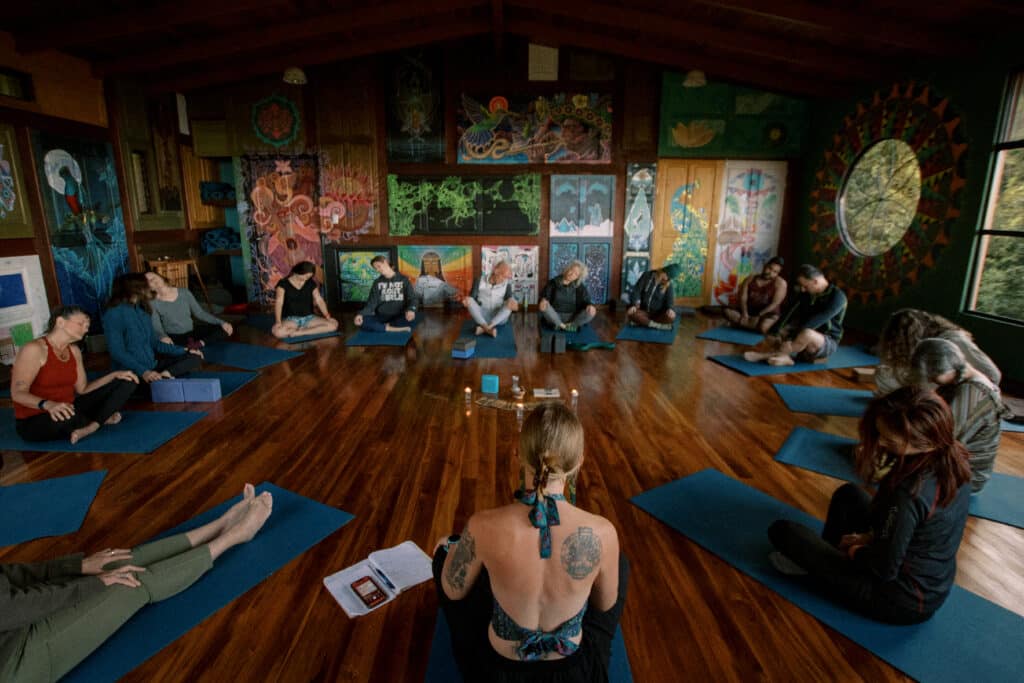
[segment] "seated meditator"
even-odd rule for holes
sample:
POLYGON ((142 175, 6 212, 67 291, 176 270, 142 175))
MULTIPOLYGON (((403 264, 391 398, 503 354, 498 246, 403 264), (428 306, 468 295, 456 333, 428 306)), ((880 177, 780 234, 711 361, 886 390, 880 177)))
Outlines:
POLYGON ((822 535, 797 522, 782 519, 773 523, 767 533, 777 551, 768 557, 780 572, 797 576, 832 599, 877 621, 907 625, 927 620, 941 607, 955 584, 957 554, 968 514, 971 476, 966 450, 955 438, 952 413, 944 401, 932 391, 911 385, 872 400, 860 424, 860 442, 855 451, 855 463, 866 481, 879 468, 886 469, 873 498, 860 486, 847 482, 833 493, 822 535))
POLYGON ((726 319, 735 326, 758 331, 764 334, 778 321, 781 309, 786 296, 788 287, 785 279, 780 276, 784 262, 782 258, 776 256, 767 261, 761 273, 751 275, 744 279, 739 288, 736 305, 724 307, 723 312, 726 319))
POLYGON ((87 378, 80 349, 75 345, 88 333, 90 317, 79 306, 59 306, 52 311, 46 335, 22 347, 18 352, 12 369, 11 396, 14 406, 16 432, 26 441, 46 441, 68 439, 73 444, 104 426, 118 423, 121 419, 120 409, 131 396, 139 380, 131 371, 123 370, 111 372, 91 381, 87 378))
POLYGON ((798 270, 796 279, 799 290, 798 296, 783 316, 771 329, 764 342, 751 351, 744 353, 744 358, 751 362, 767 361, 769 365, 782 366, 794 365, 794 355, 800 362, 812 362, 826 359, 836 351, 843 333, 843 322, 848 301, 843 291, 829 282, 817 267, 804 263, 798 270))
POLYGON ((103 316, 103 326, 113 370, 126 369, 131 371, 146 383, 182 375, 197 370, 201 365, 202 352, 197 349, 192 349, 160 341, 153 327, 150 303, 153 293, 144 275, 140 273, 129 273, 120 276, 114 280, 107 309, 103 316))
POLYGON ((588 273, 585 264, 578 260, 574 260, 565 267, 562 273, 549 281, 542 291, 538 305, 543 325, 568 332, 573 332, 591 321, 596 315, 596 307, 592 304, 585 282, 588 273))
POLYGON ((354 321, 355 325, 368 332, 407 332, 411 330, 411 322, 415 320, 416 306, 412 285, 406 276, 394 270, 384 255, 376 255, 371 262, 371 266, 379 275, 371 285, 368 301, 360 313, 356 315, 354 321))
POLYGON ((673 305, 675 299, 673 281, 678 275, 681 269, 677 263, 668 263, 662 268, 648 271, 639 278, 629 293, 630 306, 626 309, 626 316, 630 325, 666 330, 672 329, 676 314, 673 305))
POLYGON ((63 677, 101 645, 145 605, 168 599, 186 589, 203 576, 226 550, 252 539, 271 515, 273 499, 268 491, 256 496, 251 485, 246 485, 242 499, 217 520, 185 533, 178 534, 131 549, 108 549, 86 557, 78 554, 47 561, 22 564, 0 564, 0 681, 55 681, 63 677))
POLYGON ((294 265, 289 275, 280 279, 275 287, 275 301, 274 308, 275 322, 271 330, 272 335, 280 339, 333 332, 338 329, 338 321, 332 317, 320 293, 318 284, 314 279, 316 267, 312 262, 304 261, 294 265), (322 317, 314 314, 315 309, 322 313, 322 317))
POLYGON ((144 275, 155 295, 150 303, 152 310, 152 323, 157 336, 162 342, 181 345, 191 348, 202 348, 206 343, 226 339, 234 332, 231 324, 214 316, 201 307, 189 289, 172 287, 163 276, 151 270, 144 275))
POLYGON ((435 550, 433 568, 440 603, 450 630, 454 657, 466 683, 481 681, 508 683, 520 681, 607 681, 611 644, 624 605, 629 564, 620 553, 616 530, 607 519, 575 507, 564 499, 565 480, 577 472, 583 461, 584 438, 581 423, 563 403, 544 403, 526 418, 520 436, 519 458, 533 489, 517 493, 518 502, 471 515, 462 534, 440 540, 435 550))
POLYGON ((938 385, 937 392, 949 405, 953 416, 956 439, 964 445, 969 454, 972 493, 981 491, 990 478, 1000 443, 1002 420, 1012 416, 1011 411, 1003 404, 998 387, 984 374, 970 364, 957 344, 945 338, 923 339, 916 347, 911 362, 919 382, 938 385))
POLYGON ((489 275, 483 275, 475 282, 470 294, 461 301, 477 324, 475 331, 476 336, 486 333, 493 337, 497 337, 497 328, 508 320, 512 312, 518 310, 518 304, 513 296, 511 279, 512 271, 508 263, 502 260, 494 264, 489 275))
POLYGON ((988 378, 997 388, 1001 380, 1001 373, 993 361, 977 346, 969 332, 941 316, 917 309, 900 309, 891 314, 880 336, 878 347, 878 352, 881 362, 875 371, 876 393, 887 393, 901 386, 912 384, 917 380, 911 358, 918 344, 926 338, 940 338, 951 342, 959 348, 968 364, 988 378))

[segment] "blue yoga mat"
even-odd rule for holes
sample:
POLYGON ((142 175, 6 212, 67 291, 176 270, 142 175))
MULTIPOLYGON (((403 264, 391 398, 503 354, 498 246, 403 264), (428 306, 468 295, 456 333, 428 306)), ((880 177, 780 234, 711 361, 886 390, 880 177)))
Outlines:
POLYGON ((791 373, 876 365, 880 362, 877 357, 858 348, 849 346, 840 346, 834 354, 824 363, 804 363, 798 362, 794 365, 777 367, 769 365, 765 362, 752 363, 745 360, 742 355, 723 355, 709 356, 710 360, 748 376, 760 376, 791 373))
MULTIPOLYGON (((454 658, 452 648, 451 635, 443 612, 439 610, 424 683, 462 683, 462 678, 454 658)), ((618 628, 611 644, 611 655, 609 663, 609 683, 632 683, 633 679, 621 630, 618 628)))
POLYGON ((220 380, 221 386, 221 393, 222 399, 233 393, 259 376, 257 372, 236 372, 198 371, 187 373, 186 377, 190 379, 216 379, 220 380))
MULTIPOLYGON (((556 334, 564 334, 567 344, 577 344, 598 343, 603 341, 597 334, 590 324, 586 324, 574 332, 553 332, 556 334)), ((541 330, 548 332, 553 331, 549 328, 545 327, 541 330)))
POLYGON ((770 564, 766 556, 773 550, 765 530, 774 519, 790 519, 820 531, 822 522, 719 472, 709 469, 633 497, 633 503, 762 584, 913 678, 923 682, 996 681, 1019 681, 1024 667, 1024 618, 961 588, 955 587, 943 607, 926 623, 910 626, 895 626, 876 622, 854 613, 822 596, 796 577, 782 576, 770 564))
POLYGON ((752 346, 762 342, 764 338, 762 334, 748 330, 735 328, 727 326, 721 326, 712 328, 698 335, 696 338, 752 346))
POLYGON ((76 475, 0 487, 0 546, 14 545, 38 538, 67 534, 78 531, 108 470, 99 470, 76 475))
POLYGON ((674 320, 671 330, 661 330, 627 324, 622 327, 616 336, 616 340, 627 341, 633 341, 666 344, 670 345, 674 343, 678 331, 679 323, 678 315, 674 320))
MULTIPOLYGON (((274 316, 266 314, 253 314, 248 317, 246 322, 251 326, 264 332, 270 334, 274 324, 274 316)), ((295 344, 320 339, 340 336, 339 331, 334 331, 295 336, 285 339, 278 340, 290 344, 295 344)))
POLYGON ((168 412, 122 411, 123 420, 117 425, 105 426, 73 446, 69 441, 26 442, 15 432, 14 409, 0 409, 0 450, 34 451, 41 452, 106 453, 150 453, 188 428, 205 416, 206 412, 168 412))
MULTIPOLYGON (((795 427, 776 456, 777 461, 843 480, 857 483, 861 480, 854 467, 852 454, 855 440, 801 427, 795 427)), ((971 496, 969 514, 978 517, 1024 529, 1024 478, 993 472, 990 479, 982 491, 971 496)))
MULTIPOLYGON (((253 541, 231 549, 219 558, 212 569, 185 591, 167 600, 146 607, 138 613, 94 653, 68 674, 64 681, 95 682, 116 681, 224 606, 254 587, 289 562, 353 519, 353 515, 267 483, 257 486, 257 492, 270 491, 274 498, 272 516, 253 541)), ((186 531, 216 519, 241 497, 236 497, 161 535, 166 536, 186 531)))
POLYGON ((859 417, 863 415, 873 395, 872 391, 783 384, 772 384, 780 397, 791 411, 814 414, 859 417))
POLYGON ((1013 432, 1019 433, 1024 432, 1024 424, 1013 423, 1003 420, 1001 427, 1002 431, 1013 432))
POLYGON ((474 335, 476 324, 472 319, 464 322, 460 330, 460 336, 473 337, 476 341, 474 355, 470 358, 496 358, 503 359, 514 358, 517 354, 514 332, 510 323, 506 323, 497 327, 498 337, 492 337, 488 334, 474 335))
POLYGON ((303 355, 302 352, 289 351, 242 343, 221 341, 208 345, 203 350, 205 360, 209 363, 238 367, 247 370, 256 370, 303 355))

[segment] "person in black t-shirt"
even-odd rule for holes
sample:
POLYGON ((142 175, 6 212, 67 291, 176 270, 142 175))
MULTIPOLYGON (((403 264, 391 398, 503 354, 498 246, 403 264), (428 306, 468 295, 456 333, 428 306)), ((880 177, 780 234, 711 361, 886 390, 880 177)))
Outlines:
POLYGON ((371 267, 380 275, 372 284, 367 303, 354 320, 355 325, 368 332, 409 332, 416 315, 416 305, 410 280, 404 275, 394 270, 384 255, 376 255, 371 262, 371 267))
POLYGON ((319 291, 318 283, 313 279, 316 267, 312 262, 304 261, 295 265, 288 276, 280 279, 275 288, 275 323, 270 332, 277 338, 286 339, 292 337, 327 333, 338 329, 338 321, 332 317, 319 291), (322 317, 315 315, 315 308, 322 312, 322 317))

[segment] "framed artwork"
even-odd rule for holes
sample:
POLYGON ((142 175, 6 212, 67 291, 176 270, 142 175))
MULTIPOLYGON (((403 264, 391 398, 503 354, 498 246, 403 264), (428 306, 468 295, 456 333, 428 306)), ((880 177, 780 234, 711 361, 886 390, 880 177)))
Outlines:
POLYGON ((26 192, 20 164, 20 159, 13 126, 0 123, 0 238, 24 238, 33 236, 33 228, 31 214, 26 201, 26 192))
POLYGON ((549 271, 549 278, 558 277, 573 260, 579 260, 587 266, 588 272, 586 283, 593 304, 602 304, 607 301, 609 293, 611 242, 606 240, 554 240, 550 242, 549 271))
POLYGON ((470 246, 402 246, 398 247, 398 270, 413 281, 413 289, 421 305, 429 307, 441 306, 447 301, 457 301, 467 295, 472 287, 473 275, 472 253, 470 246))
POLYGON ((386 143, 388 160, 394 162, 442 162, 445 158, 445 141, 444 114, 442 102, 442 81, 443 65, 440 50, 411 52, 398 55, 390 65, 391 77, 387 98, 387 112, 386 143))
POLYGON ((539 247, 534 246, 502 245, 500 246, 481 246, 481 253, 482 275, 489 274, 497 261, 505 261, 511 267, 513 295, 518 301, 536 305, 538 292, 539 256, 539 247))
POLYGON ((651 243, 653 231, 654 200, 655 184, 657 172, 655 164, 630 164, 627 168, 626 203, 627 210, 623 235, 623 253, 621 283, 621 298, 628 303, 628 295, 636 281, 643 272, 649 269, 651 243), (642 262, 643 270, 638 274, 634 271, 642 262))
POLYGON ((550 207, 550 233, 552 237, 611 237, 613 233, 612 211, 614 198, 615 178, 609 175, 552 175, 551 180, 550 207))
POLYGON ((24 337, 31 340, 45 333, 49 315, 49 307, 39 257, 35 255, 4 258, 0 259, 0 337, 12 337, 16 346, 24 345, 24 337), (28 326, 27 332, 23 337, 17 333, 28 326))
POLYGON ((504 178, 451 176, 442 178, 424 178, 388 176, 388 197, 389 231, 391 235, 402 236, 417 234, 469 234, 534 235, 539 232, 540 208, 540 175, 530 174, 504 178))
POLYGON ((372 283, 378 277, 378 273, 371 266, 372 259, 379 255, 385 255, 391 264, 395 264, 395 247, 391 246, 373 247, 351 247, 337 246, 331 250, 335 256, 335 265, 337 272, 338 299, 342 303, 363 303, 367 301, 372 283))

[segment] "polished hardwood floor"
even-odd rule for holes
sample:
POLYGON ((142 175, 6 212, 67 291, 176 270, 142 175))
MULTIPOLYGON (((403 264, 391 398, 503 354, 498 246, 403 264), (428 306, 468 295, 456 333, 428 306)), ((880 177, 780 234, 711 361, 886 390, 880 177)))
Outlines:
MULTIPOLYGON (((630 496, 710 466, 822 518, 836 480, 773 462, 772 455, 797 424, 854 437, 855 419, 789 413, 771 388, 772 381, 857 388, 851 371, 827 371, 750 379, 704 359, 707 354, 733 352, 739 347, 694 339, 697 332, 718 321, 685 316, 674 346, 620 342, 615 350, 550 356, 536 353, 536 318, 533 312, 512 318, 520 351, 513 360, 454 360, 449 353, 463 315, 429 310, 408 348, 348 348, 337 338, 305 344, 303 357, 265 369, 258 379, 209 409, 207 418, 150 455, 82 455, 3 452, 2 485, 105 468, 110 471, 80 532, 0 550, 0 561, 31 560, 69 552, 138 543, 237 493, 245 481, 268 481, 355 514, 357 518, 169 646, 126 678, 130 681, 421 681, 425 672, 438 604, 431 585, 421 585, 371 615, 350 621, 321 585, 322 578, 365 557, 371 551, 411 539, 429 552, 438 537, 461 528, 472 511, 506 503, 517 481, 515 413, 475 406, 467 413, 462 388, 479 386, 481 373, 499 373, 504 394, 514 373, 527 388, 547 386, 580 390, 579 414, 586 428, 586 459, 579 481, 579 504, 612 520, 633 567, 622 627, 636 680, 905 680, 898 671, 632 505, 630 496)), ((1024 531, 971 517, 959 556, 958 584, 1024 615, 1024 531)), ((1024 433, 1004 435, 996 470, 1024 476, 1024 433)), ((594 325, 610 340, 619 326, 604 311, 594 325)), ((244 341, 271 345, 270 337, 245 327, 238 333, 244 341)), ((346 315, 345 335, 352 332, 351 315, 346 315)))

